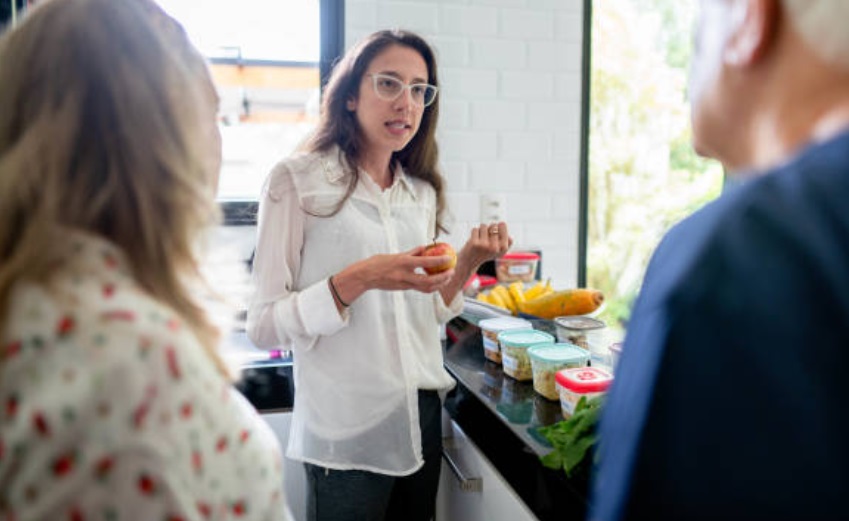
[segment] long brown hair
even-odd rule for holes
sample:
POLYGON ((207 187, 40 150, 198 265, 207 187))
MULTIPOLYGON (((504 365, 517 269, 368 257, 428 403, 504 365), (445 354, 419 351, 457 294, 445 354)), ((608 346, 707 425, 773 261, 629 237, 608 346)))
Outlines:
POLYGON ((202 119, 214 126, 216 96, 205 61, 188 40, 182 28, 151 0, 55 0, 36 5, 19 26, 4 34, 0 44, 0 320, 0 331, 8 315, 10 291, 19 280, 46 284, 57 261, 67 252, 66 229, 81 230, 107 239, 125 251, 134 279, 154 298, 173 309, 191 328, 216 364, 224 369, 216 353, 219 331, 209 314, 206 299, 211 294, 200 269, 197 248, 201 234, 219 221, 219 211, 214 197, 217 176, 210 164, 211 147, 202 119))
MULTIPOLYGON (((439 87, 435 55, 427 42, 415 33, 402 30, 382 30, 370 35, 349 50, 335 66, 326 85, 321 108, 321 116, 316 130, 302 148, 309 152, 326 151, 337 145, 350 167, 349 184, 345 195, 330 215, 337 213, 353 192, 359 179, 358 166, 364 144, 364 139, 355 115, 347 109, 347 100, 358 97, 361 80, 372 60, 389 46, 396 45, 410 48, 422 55, 428 70, 428 83, 439 87)), ((442 222, 445 205, 444 182, 438 167, 438 150, 435 135, 439 111, 439 95, 433 103, 425 108, 418 131, 405 148, 392 154, 392 160, 403 167, 408 175, 419 178, 429 183, 435 189, 437 202, 436 231, 447 231, 442 222)))

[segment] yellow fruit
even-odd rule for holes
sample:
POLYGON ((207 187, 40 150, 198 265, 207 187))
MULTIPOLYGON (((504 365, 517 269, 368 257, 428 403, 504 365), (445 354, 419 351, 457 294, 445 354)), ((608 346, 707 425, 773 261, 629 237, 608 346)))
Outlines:
POLYGON ((518 307, 518 304, 525 301, 525 296, 523 290, 523 283, 519 281, 511 283, 508 287, 508 291, 514 302, 518 307))
POLYGON ((542 295, 546 287, 542 281, 538 281, 535 285, 524 292, 524 300, 531 300, 537 297, 542 295))
POLYGON ((581 315, 593 312, 600 307, 604 300, 603 294, 597 290, 585 288, 580 288, 553 292, 519 304, 518 310, 524 313, 548 319, 552 319, 559 316, 576 315, 581 315))
POLYGON ((491 290, 490 295, 491 299, 493 295, 497 295, 503 302, 503 306, 514 314, 516 314, 517 306, 510 294, 508 290, 504 286, 498 285, 491 290))

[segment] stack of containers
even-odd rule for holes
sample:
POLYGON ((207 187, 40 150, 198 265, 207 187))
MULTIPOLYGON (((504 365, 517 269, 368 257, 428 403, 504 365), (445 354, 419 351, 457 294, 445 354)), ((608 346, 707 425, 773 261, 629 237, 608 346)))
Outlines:
POLYGON ((510 330, 499 333, 497 338, 502 350, 502 360, 503 370, 505 374, 519 381, 528 381, 533 379, 531 362, 527 350, 532 346, 540 344, 553 344, 554 336, 548 333, 532 329, 524 329, 522 330, 510 330))
POLYGON ((562 343, 544 344, 533 346, 527 350, 531 361, 533 377, 533 385, 536 392, 550 400, 558 400, 560 396, 556 384, 556 375, 558 371, 568 368, 579 368, 587 366, 590 356, 587 351, 571 344, 562 343))
POLYGON ((600 320, 584 316, 564 316, 553 319, 556 325, 558 341, 572 344, 584 349, 590 353, 591 364, 595 366, 608 366, 608 351, 604 336, 605 323, 600 320))
POLYGON ((482 333, 482 341, 484 349, 484 354, 487 359, 496 363, 501 364, 502 360, 501 348, 498 340, 498 334, 503 331, 514 330, 523 330, 532 329, 532 325, 529 321, 520 318, 504 316, 482 320, 478 324, 482 333))
POLYGON ((589 399, 605 394, 613 380, 613 375, 596 367, 577 368, 564 369, 556 373, 556 385, 559 395, 562 414, 565 419, 570 418, 574 413, 578 403, 583 396, 589 399))

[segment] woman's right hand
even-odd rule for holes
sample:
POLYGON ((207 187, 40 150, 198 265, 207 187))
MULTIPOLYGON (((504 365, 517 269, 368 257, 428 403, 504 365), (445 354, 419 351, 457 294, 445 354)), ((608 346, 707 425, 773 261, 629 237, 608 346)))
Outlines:
POLYGON ((450 280, 454 272, 453 269, 434 274, 427 274, 423 269, 441 266, 450 260, 448 256, 420 256, 425 247, 421 246, 400 254, 379 254, 360 261, 349 266, 333 276, 333 283, 342 300, 348 305, 368 289, 395 290, 412 290, 428 293, 437 291, 450 280))

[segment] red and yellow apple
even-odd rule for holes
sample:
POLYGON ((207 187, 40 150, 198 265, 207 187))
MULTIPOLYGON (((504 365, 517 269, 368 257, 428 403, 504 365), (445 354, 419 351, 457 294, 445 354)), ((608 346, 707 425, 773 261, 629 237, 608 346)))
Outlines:
POLYGON ((423 256, 446 256, 450 259, 445 263, 437 266, 424 268, 425 272, 432 275, 446 271, 455 267, 457 262, 457 256, 455 250, 450 244, 443 242, 437 242, 426 247, 421 254, 423 256))

